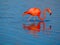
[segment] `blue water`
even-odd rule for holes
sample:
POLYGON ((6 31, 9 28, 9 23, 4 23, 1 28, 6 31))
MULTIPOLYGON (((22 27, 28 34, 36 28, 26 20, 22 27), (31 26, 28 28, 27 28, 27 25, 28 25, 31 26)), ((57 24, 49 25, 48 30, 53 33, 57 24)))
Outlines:
MULTIPOLYGON (((60 0, 0 0, 0 45, 60 45, 60 0), (49 28, 49 25, 51 29, 49 30, 47 29, 43 31, 42 28, 44 26, 41 25, 40 33, 39 31, 38 33, 37 31, 36 36, 32 34, 29 33, 29 30, 25 30, 23 27, 23 24, 29 25, 33 23, 34 23, 34 22, 33 20, 32 22, 33 18, 28 22, 27 20, 29 16, 30 15, 28 15, 24 17, 22 17, 23 12, 30 8, 33 7, 37 7, 41 9, 42 12, 45 8, 49 7, 50 9, 51 7, 52 13, 51 17, 47 12, 46 20, 45 18, 44 23, 46 24, 46 28, 49 28)), ((39 18, 36 17, 36 21, 34 21, 37 23, 39 23, 41 21, 37 19, 39 18)))

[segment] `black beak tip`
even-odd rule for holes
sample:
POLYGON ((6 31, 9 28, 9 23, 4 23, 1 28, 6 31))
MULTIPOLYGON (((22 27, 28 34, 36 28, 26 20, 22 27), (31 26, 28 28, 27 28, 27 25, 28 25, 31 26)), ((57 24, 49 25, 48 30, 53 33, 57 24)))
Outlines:
POLYGON ((49 14, 52 15, 52 13, 49 14))

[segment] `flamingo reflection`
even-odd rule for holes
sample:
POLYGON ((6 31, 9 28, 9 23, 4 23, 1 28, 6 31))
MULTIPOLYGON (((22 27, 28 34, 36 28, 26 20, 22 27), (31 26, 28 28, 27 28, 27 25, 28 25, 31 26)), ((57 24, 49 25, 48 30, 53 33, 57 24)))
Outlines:
POLYGON ((38 22, 37 25, 35 22, 31 24, 27 25, 28 24, 23 24, 23 29, 25 30, 29 30, 30 33, 34 35, 35 35, 39 32, 41 31, 41 27, 43 31, 49 29, 47 30, 51 30, 51 24, 48 29, 47 27, 46 29, 46 23, 44 21, 40 21, 42 22, 38 22))

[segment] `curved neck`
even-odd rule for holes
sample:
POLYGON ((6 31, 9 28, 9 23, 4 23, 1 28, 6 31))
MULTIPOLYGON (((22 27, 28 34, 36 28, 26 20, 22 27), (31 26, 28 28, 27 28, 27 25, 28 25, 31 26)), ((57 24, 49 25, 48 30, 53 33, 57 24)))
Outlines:
POLYGON ((41 20, 44 20, 46 18, 46 14, 47 10, 45 9, 44 8, 43 14, 44 16, 43 17, 39 16, 37 17, 41 20))

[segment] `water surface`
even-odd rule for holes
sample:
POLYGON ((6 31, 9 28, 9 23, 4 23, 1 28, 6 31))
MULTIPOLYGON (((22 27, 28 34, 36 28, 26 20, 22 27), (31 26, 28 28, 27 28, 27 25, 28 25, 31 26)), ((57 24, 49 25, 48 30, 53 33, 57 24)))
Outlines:
POLYGON ((0 0, 0 45, 60 45, 60 7, 59 4, 60 6, 60 1, 58 0, 0 0), (31 27, 33 27, 39 23, 41 23, 40 19, 39 21, 37 17, 36 16, 36 20, 34 23, 34 18, 33 18, 28 22, 27 20, 29 16, 29 15, 24 17, 24 19, 22 16, 23 12, 32 7, 37 7, 41 9, 42 12, 44 9, 48 7, 51 8, 52 12, 52 16, 50 16, 47 12, 46 20, 45 18, 44 22, 41 22, 43 23, 39 26, 41 27, 37 29, 39 29, 39 31, 34 30, 32 33, 31 30, 25 29, 24 30, 23 24, 27 25, 25 26, 30 26, 30 28, 33 23, 33 26, 31 27), (45 24, 46 29, 43 29, 43 25, 45 24))

